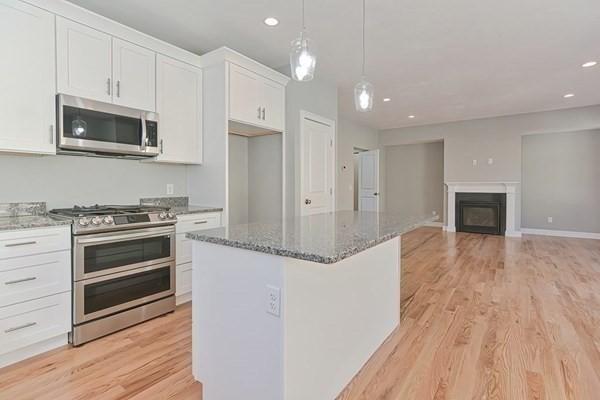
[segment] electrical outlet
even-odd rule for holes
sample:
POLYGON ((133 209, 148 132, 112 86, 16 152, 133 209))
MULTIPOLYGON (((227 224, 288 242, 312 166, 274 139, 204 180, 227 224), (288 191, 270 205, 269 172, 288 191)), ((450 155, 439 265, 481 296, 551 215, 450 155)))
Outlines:
POLYGON ((548 218, 547 216, 547 222, 549 223, 553 223, 553 217, 549 216, 548 218))
POLYGON ((174 184, 167 184, 166 187, 166 194, 169 195, 173 195, 174 193, 174 184))
POLYGON ((267 285, 267 313, 271 314, 277 317, 280 317, 281 291, 280 288, 269 285, 267 285))
POLYGON ((475 158, 472 162, 473 167, 474 166, 477 166, 477 161, 475 158))
POLYGON ((493 158, 488 158, 488 165, 492 165, 494 162, 493 158))

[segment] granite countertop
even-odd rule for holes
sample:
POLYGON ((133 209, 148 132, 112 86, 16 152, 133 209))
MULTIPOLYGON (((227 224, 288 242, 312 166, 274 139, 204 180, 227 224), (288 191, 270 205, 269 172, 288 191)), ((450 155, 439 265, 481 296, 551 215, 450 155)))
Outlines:
POLYGON ((253 223, 193 232, 185 234, 190 239, 260 252, 325 264, 332 264, 389 240, 434 220, 438 217, 402 217, 395 214, 351 211, 339 211, 339 212, 292 218, 268 223, 253 223))
POLYGON ((19 230, 23 229, 38 228, 65 225, 70 225, 73 221, 62 219, 56 219, 50 216, 44 215, 38 215, 34 216, 22 216, 0 217, 0 231, 19 230))
POLYGON ((170 211, 178 215, 196 214, 201 213, 218 212, 222 212, 224 208, 201 206, 188 205, 186 206, 176 206, 170 207, 169 211, 170 211))

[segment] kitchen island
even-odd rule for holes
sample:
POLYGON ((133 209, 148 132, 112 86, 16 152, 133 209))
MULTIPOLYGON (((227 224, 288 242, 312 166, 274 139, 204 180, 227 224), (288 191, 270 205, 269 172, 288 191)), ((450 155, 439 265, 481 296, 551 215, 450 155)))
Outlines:
POLYGON ((343 211, 288 219, 269 223, 253 223, 188 233, 188 238, 193 239, 193 376, 203 384, 203 400, 333 400, 400 323, 400 235, 428 222, 427 218, 401 218, 392 214, 365 212, 343 211))

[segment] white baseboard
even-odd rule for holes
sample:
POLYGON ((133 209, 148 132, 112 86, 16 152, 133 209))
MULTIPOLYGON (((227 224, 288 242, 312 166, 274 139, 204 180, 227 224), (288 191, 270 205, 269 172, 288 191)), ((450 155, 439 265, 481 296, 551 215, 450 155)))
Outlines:
POLYGON ((522 232, 520 231, 510 231, 506 230, 505 232, 505 236, 508 237, 513 237, 518 238, 522 237, 522 232))
POLYGON ((425 224, 422 226, 428 227, 432 227, 443 228, 444 226, 445 225, 441 222, 430 222, 425 224))
POLYGON ((584 232, 569 231, 540 229, 522 228, 521 232, 525 234, 540 235, 549 236, 566 237, 575 238, 592 239, 596 239, 600 240, 600 233, 584 232))
POLYGON ((180 295, 176 297, 176 305, 180 305, 184 303, 188 302, 192 300, 192 293, 190 290, 190 292, 180 295))
POLYGON ((447 232, 456 232, 456 228, 454 227, 449 227, 446 225, 444 225, 442 229, 447 232))

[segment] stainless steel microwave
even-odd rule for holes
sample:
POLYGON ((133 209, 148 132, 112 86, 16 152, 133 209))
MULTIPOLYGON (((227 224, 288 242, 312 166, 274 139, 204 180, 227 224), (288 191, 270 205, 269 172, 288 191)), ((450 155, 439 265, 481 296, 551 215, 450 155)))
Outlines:
POLYGON ((140 158, 151 157, 159 155, 158 117, 156 113, 124 107, 116 105, 67 95, 60 93, 57 97, 57 149, 59 153, 140 158))

